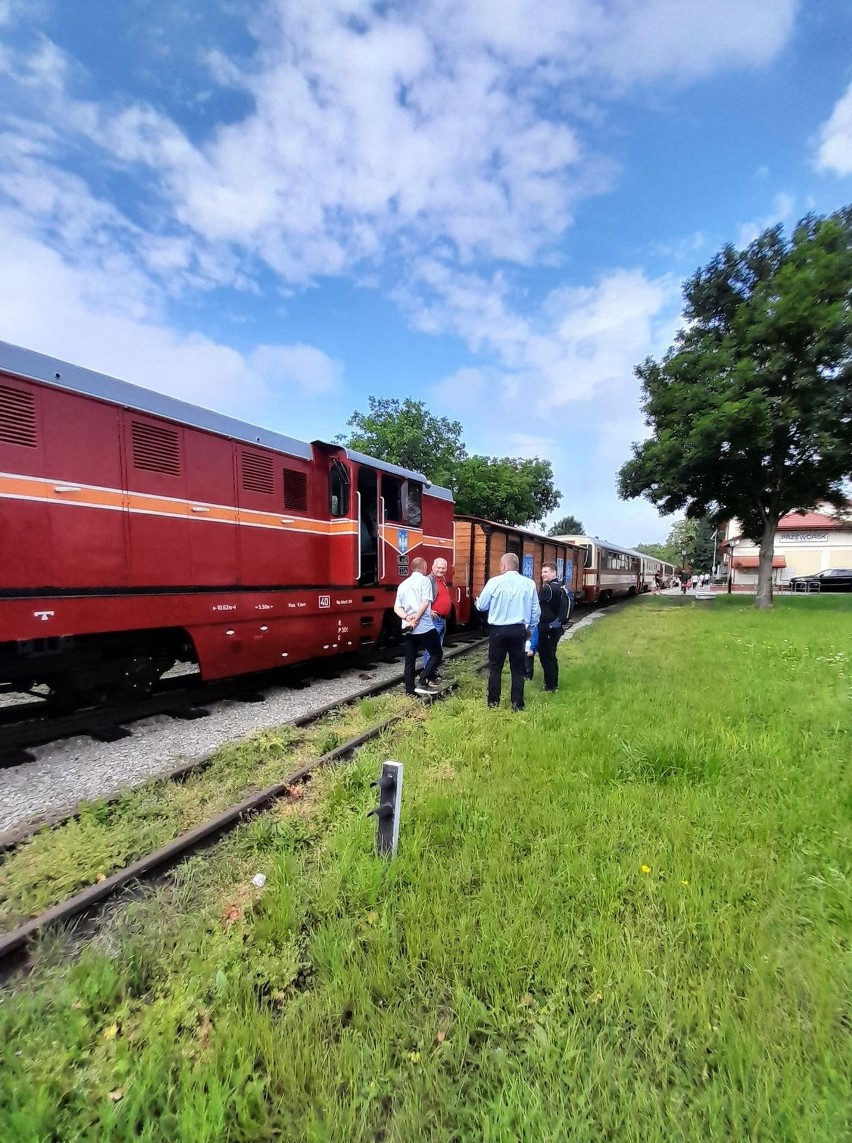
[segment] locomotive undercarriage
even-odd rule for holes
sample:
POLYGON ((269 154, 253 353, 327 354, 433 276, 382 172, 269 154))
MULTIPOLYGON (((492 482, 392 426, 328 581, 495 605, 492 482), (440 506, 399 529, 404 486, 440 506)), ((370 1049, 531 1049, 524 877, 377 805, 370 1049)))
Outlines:
POLYGON ((193 662, 196 657, 191 641, 183 630, 168 629, 162 630, 28 640, 0 644, 0 675, 5 689, 26 693, 45 693, 58 706, 71 709, 150 693, 162 676, 179 660, 193 662))

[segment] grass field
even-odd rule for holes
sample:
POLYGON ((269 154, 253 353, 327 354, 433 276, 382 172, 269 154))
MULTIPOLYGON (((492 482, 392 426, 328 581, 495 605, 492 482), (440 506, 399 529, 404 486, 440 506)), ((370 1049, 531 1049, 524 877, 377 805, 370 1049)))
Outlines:
POLYGON ((459 695, 360 754, 357 763, 318 775, 304 797, 248 824, 205 857, 191 860, 153 894, 114 910, 79 956, 64 934, 43 943, 34 975, 3 992, 0 1007, 0 1140, 199 1140, 535 1140, 646 1143, 662 1140, 834 1142, 850 1138, 850 731, 852 727, 852 599, 784 599, 768 614, 735 596, 704 605, 668 597, 647 599, 612 614, 561 648, 561 689, 557 697, 540 693, 540 671, 523 715, 485 709, 482 678, 465 678, 459 695), (406 762, 400 856, 390 864, 374 857, 371 779, 387 756, 406 762), (268 877, 262 890, 250 883, 259 870, 268 877))

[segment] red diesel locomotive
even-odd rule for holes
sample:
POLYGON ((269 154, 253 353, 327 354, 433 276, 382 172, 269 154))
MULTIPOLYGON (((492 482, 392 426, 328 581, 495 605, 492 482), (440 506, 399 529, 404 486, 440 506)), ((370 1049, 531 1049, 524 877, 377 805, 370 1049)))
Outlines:
MULTIPOLYGON (((225 417, 160 394, 5 343, 0 345, 0 686, 20 690, 46 683, 56 695, 73 702, 121 691, 146 690, 178 660, 197 661, 203 678, 214 679, 372 646, 391 622, 394 593, 413 556, 453 558, 453 503, 450 491, 430 485, 425 476, 325 442, 307 443, 225 417)), ((458 619, 466 620, 470 606, 467 587, 452 589, 458 619)))

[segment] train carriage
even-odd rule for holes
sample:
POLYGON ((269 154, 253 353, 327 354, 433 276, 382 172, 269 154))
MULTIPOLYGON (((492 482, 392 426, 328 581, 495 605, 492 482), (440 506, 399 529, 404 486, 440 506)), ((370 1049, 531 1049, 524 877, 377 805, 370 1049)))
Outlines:
POLYGON ((561 539, 467 515, 457 515, 455 523, 455 545, 456 557, 454 587, 458 588, 459 601, 456 605, 458 622, 464 623, 476 618, 472 602, 479 595, 488 579, 499 573, 500 558, 508 551, 518 555, 521 572, 539 582, 542 562, 555 562, 559 578, 576 594, 582 583, 582 553, 576 546, 561 539))
POLYGON ((393 595, 413 556, 453 558, 453 502, 449 490, 430 486, 425 476, 325 442, 306 443, 35 353, 0 342, 0 684, 22 690, 38 682, 76 700, 120 689, 147 690, 178 658, 198 661, 203 678, 220 678, 373 645, 392 618, 393 595))
POLYGON ((632 553, 640 559, 640 592, 648 592, 653 590, 658 576, 661 587, 668 587, 675 573, 675 568, 673 564, 647 554, 636 551, 632 553))
POLYGON ((596 537, 581 535, 564 535, 556 538, 583 550, 583 574, 579 598, 586 603, 608 602, 617 596, 634 596, 640 591, 641 575, 641 556, 637 553, 596 537))

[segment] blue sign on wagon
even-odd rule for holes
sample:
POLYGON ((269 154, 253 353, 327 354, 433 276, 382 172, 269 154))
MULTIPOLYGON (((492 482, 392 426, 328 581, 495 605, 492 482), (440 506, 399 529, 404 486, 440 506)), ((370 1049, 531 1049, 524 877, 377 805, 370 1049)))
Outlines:
POLYGON ((556 561, 557 577, 560 581, 563 580, 565 560, 561 557, 557 557, 556 561))
POLYGON ((563 583, 570 588, 573 583, 573 560, 567 560, 565 563, 565 575, 563 583))
POLYGON ((523 556, 522 570, 522 574, 532 579, 534 575, 534 560, 532 554, 527 554, 523 556))
POLYGON ((408 550, 408 529, 398 528, 398 551, 400 555, 404 555, 408 550))

